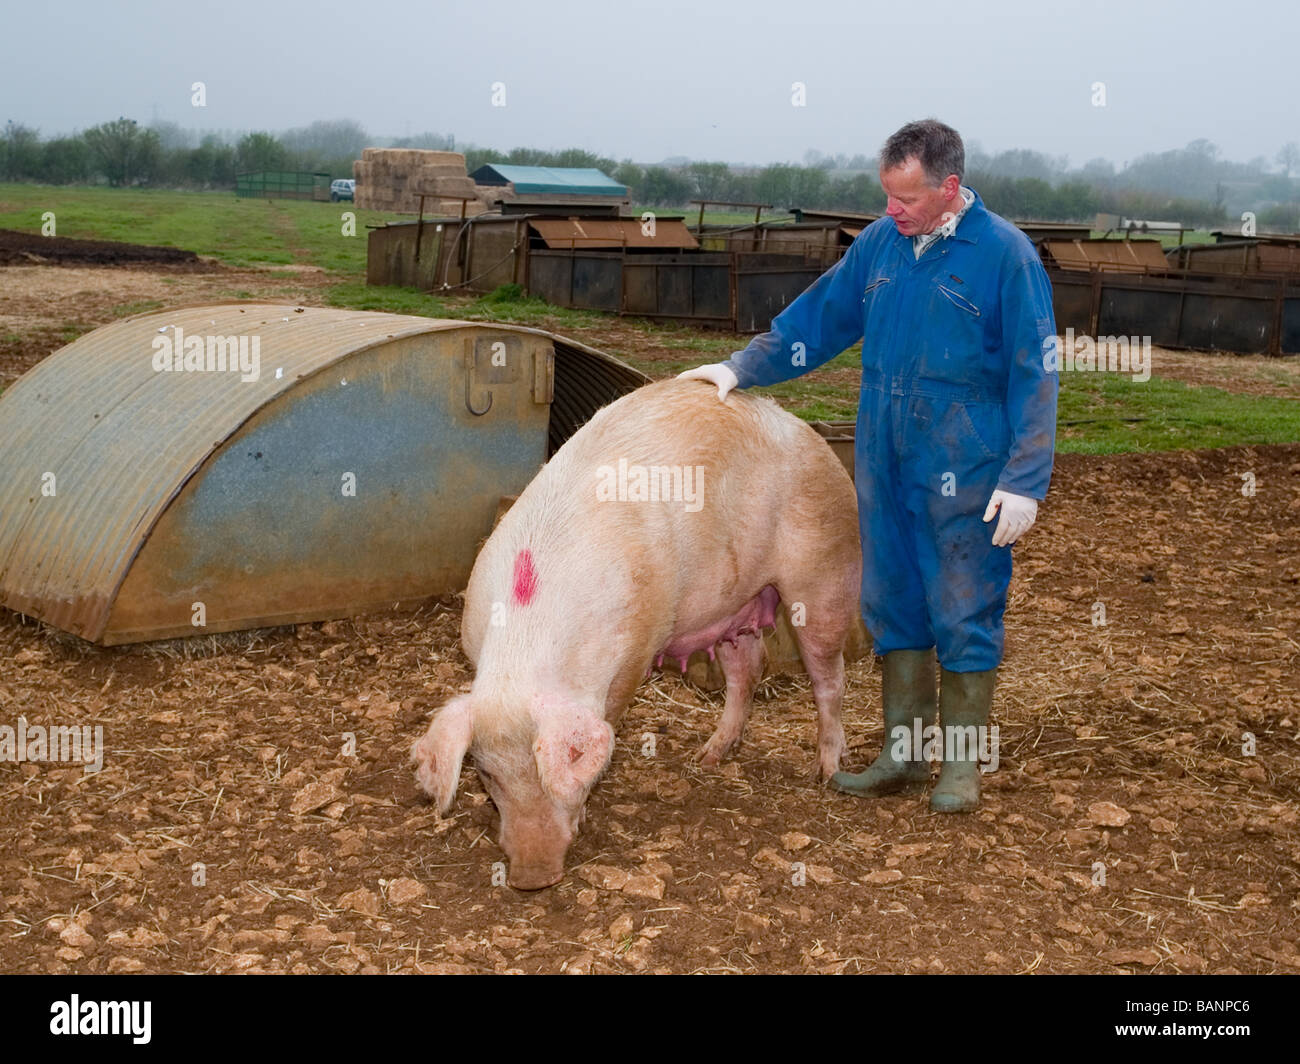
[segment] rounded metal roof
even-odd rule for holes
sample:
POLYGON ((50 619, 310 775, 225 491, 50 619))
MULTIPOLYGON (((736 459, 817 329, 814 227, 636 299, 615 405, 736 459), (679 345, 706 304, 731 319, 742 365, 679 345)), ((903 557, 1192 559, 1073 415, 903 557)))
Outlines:
POLYGON ((402 338, 456 329, 526 332, 552 337, 556 354, 556 383, 550 434, 551 453, 601 406, 649 379, 643 374, 580 343, 519 326, 351 310, 261 303, 234 302, 171 308, 139 315, 95 329, 41 361, 0 397, 0 603, 91 639, 99 638, 122 580, 160 515, 207 458, 260 409, 318 371, 358 352, 402 338), (238 371, 164 372, 154 369, 155 339, 178 334, 185 336, 258 336, 261 370, 255 380, 244 380, 238 371))

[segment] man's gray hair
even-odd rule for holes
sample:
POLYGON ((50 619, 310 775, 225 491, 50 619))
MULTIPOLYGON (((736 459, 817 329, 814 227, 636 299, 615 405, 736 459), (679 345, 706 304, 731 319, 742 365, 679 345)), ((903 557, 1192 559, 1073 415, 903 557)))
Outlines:
POLYGON ((960 181, 964 177, 965 154, 961 136, 955 129, 934 119, 926 119, 906 124, 887 139, 880 153, 880 169, 888 170, 904 164, 909 157, 916 157, 932 186, 938 187, 949 174, 955 174, 960 181))

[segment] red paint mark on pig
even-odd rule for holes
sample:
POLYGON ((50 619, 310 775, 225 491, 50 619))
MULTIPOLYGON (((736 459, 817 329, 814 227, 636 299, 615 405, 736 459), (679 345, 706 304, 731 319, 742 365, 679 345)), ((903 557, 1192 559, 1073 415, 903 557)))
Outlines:
POLYGON ((528 605, 536 592, 538 582, 537 575, 532 559, 531 552, 526 548, 517 553, 514 564, 513 599, 516 605, 528 605))

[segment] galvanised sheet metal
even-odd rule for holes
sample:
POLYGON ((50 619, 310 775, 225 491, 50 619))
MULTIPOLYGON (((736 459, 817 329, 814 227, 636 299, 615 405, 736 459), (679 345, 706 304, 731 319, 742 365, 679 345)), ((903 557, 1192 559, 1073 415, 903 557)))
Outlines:
POLYGON ((598 169, 536 166, 492 163, 483 165, 470 175, 476 183, 485 185, 510 184, 517 193, 531 194, 552 193, 570 193, 626 196, 629 190, 598 169))
MULTIPOLYGON (((1077 335, 1092 334, 1093 327, 1094 274, 1086 274, 1075 271, 1065 271, 1051 264, 1047 269, 1051 285, 1054 317, 1058 333, 1064 334, 1067 329, 1073 329, 1077 335)), ((1100 289, 1100 278, 1095 278, 1096 287, 1100 289)))
POLYGON ((433 289, 444 279, 439 273, 439 261, 443 254, 443 241, 454 236, 457 229, 438 222, 427 222, 422 225, 415 223, 386 225, 369 230, 367 241, 367 284, 417 287, 427 292, 433 289))
POLYGON ((259 411, 193 476, 160 518, 128 574, 113 605, 103 642, 127 642, 192 632, 192 603, 203 602, 207 630, 260 626, 404 605, 462 589, 502 495, 519 493, 545 461, 548 406, 543 400, 550 375, 551 344, 542 336, 481 328, 422 334, 376 345, 328 366, 259 411), (502 355, 500 366, 492 364, 493 347, 502 355))
POLYGON ((528 292, 556 305, 652 317, 664 317, 726 327, 732 324, 730 281, 731 255, 684 252, 679 254, 625 253, 576 249, 535 249, 530 252, 528 292))
MULTIPOLYGON (((463 541, 470 531, 447 513, 469 508, 486 535, 499 495, 518 492, 546 457, 555 339, 540 330, 354 311, 261 304, 225 304, 165 310, 105 326, 45 359, 0 398, 0 603, 90 639, 117 642, 346 614, 381 602, 429 596, 473 560, 463 541), (246 336, 260 341, 260 367, 255 380, 227 371, 158 372, 152 342, 178 328, 188 337, 246 336), (444 539, 419 541, 435 496, 444 539), (407 564, 415 547, 433 552, 419 579, 407 564), (188 615, 195 600, 209 606, 206 629, 194 629, 188 615), (357 496, 345 497, 339 482, 345 472, 358 480, 357 496), (496 344, 510 354, 503 367, 491 364, 496 344), (139 555, 139 576, 125 584, 139 555), (113 616, 124 590, 123 617, 113 616)), ((570 423, 641 381, 623 366, 594 386, 585 381, 564 393, 570 423)), ((570 366, 612 363, 588 348, 565 342, 570 366)))
POLYGON ((1152 343, 1165 347, 1270 354, 1293 354, 1300 350, 1300 287, 1286 277, 1211 275, 1170 271, 1164 276, 1121 273, 1097 269, 1088 274, 1048 266, 1048 275, 1053 287, 1053 302, 1058 332, 1071 328, 1077 335, 1150 337, 1152 343))
POLYGON ((700 245, 681 219, 664 219, 659 221, 651 233, 647 233, 639 219, 531 218, 527 224, 541 237, 547 248, 596 248, 645 247, 683 249, 696 249, 700 245))
POLYGON ((622 280, 622 312, 657 317, 667 317, 713 326, 731 324, 731 298, 730 257, 724 254, 683 253, 679 254, 640 254, 623 257, 622 280))
POLYGON ((1253 240, 1246 240, 1227 242, 1222 240, 1217 244, 1185 245, 1170 250, 1167 254, 1171 262, 1190 271, 1234 274, 1300 274, 1300 246, 1287 243, 1265 243, 1253 240))
POLYGON ((826 248, 821 262, 812 256, 776 253, 735 253, 734 258, 736 305, 736 330, 742 332, 761 332, 770 328, 772 319, 818 279, 833 262, 834 249, 826 248))
POLYGON ((651 382, 647 375, 592 348, 571 339, 556 336, 552 337, 555 355, 555 387, 551 408, 548 447, 548 458, 601 408, 634 389, 651 382))
POLYGON ((1162 245, 1159 240, 1141 240, 1127 241, 1099 239, 1095 240, 1046 240, 1043 245, 1051 261, 1063 269, 1083 271, 1099 268, 1118 271, 1131 270, 1137 272, 1164 272, 1168 267, 1162 245))

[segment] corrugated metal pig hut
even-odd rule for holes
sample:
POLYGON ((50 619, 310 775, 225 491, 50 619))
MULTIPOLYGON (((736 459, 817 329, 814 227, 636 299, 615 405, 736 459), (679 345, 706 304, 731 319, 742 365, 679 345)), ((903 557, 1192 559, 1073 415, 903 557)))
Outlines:
POLYGON ((96 642, 114 644, 344 616, 461 590, 502 500, 521 491, 552 452, 600 407, 648 380, 642 374, 581 344, 530 328, 334 309, 233 303, 164 310, 123 320, 90 332, 38 364, 0 398, 0 604, 96 642))

